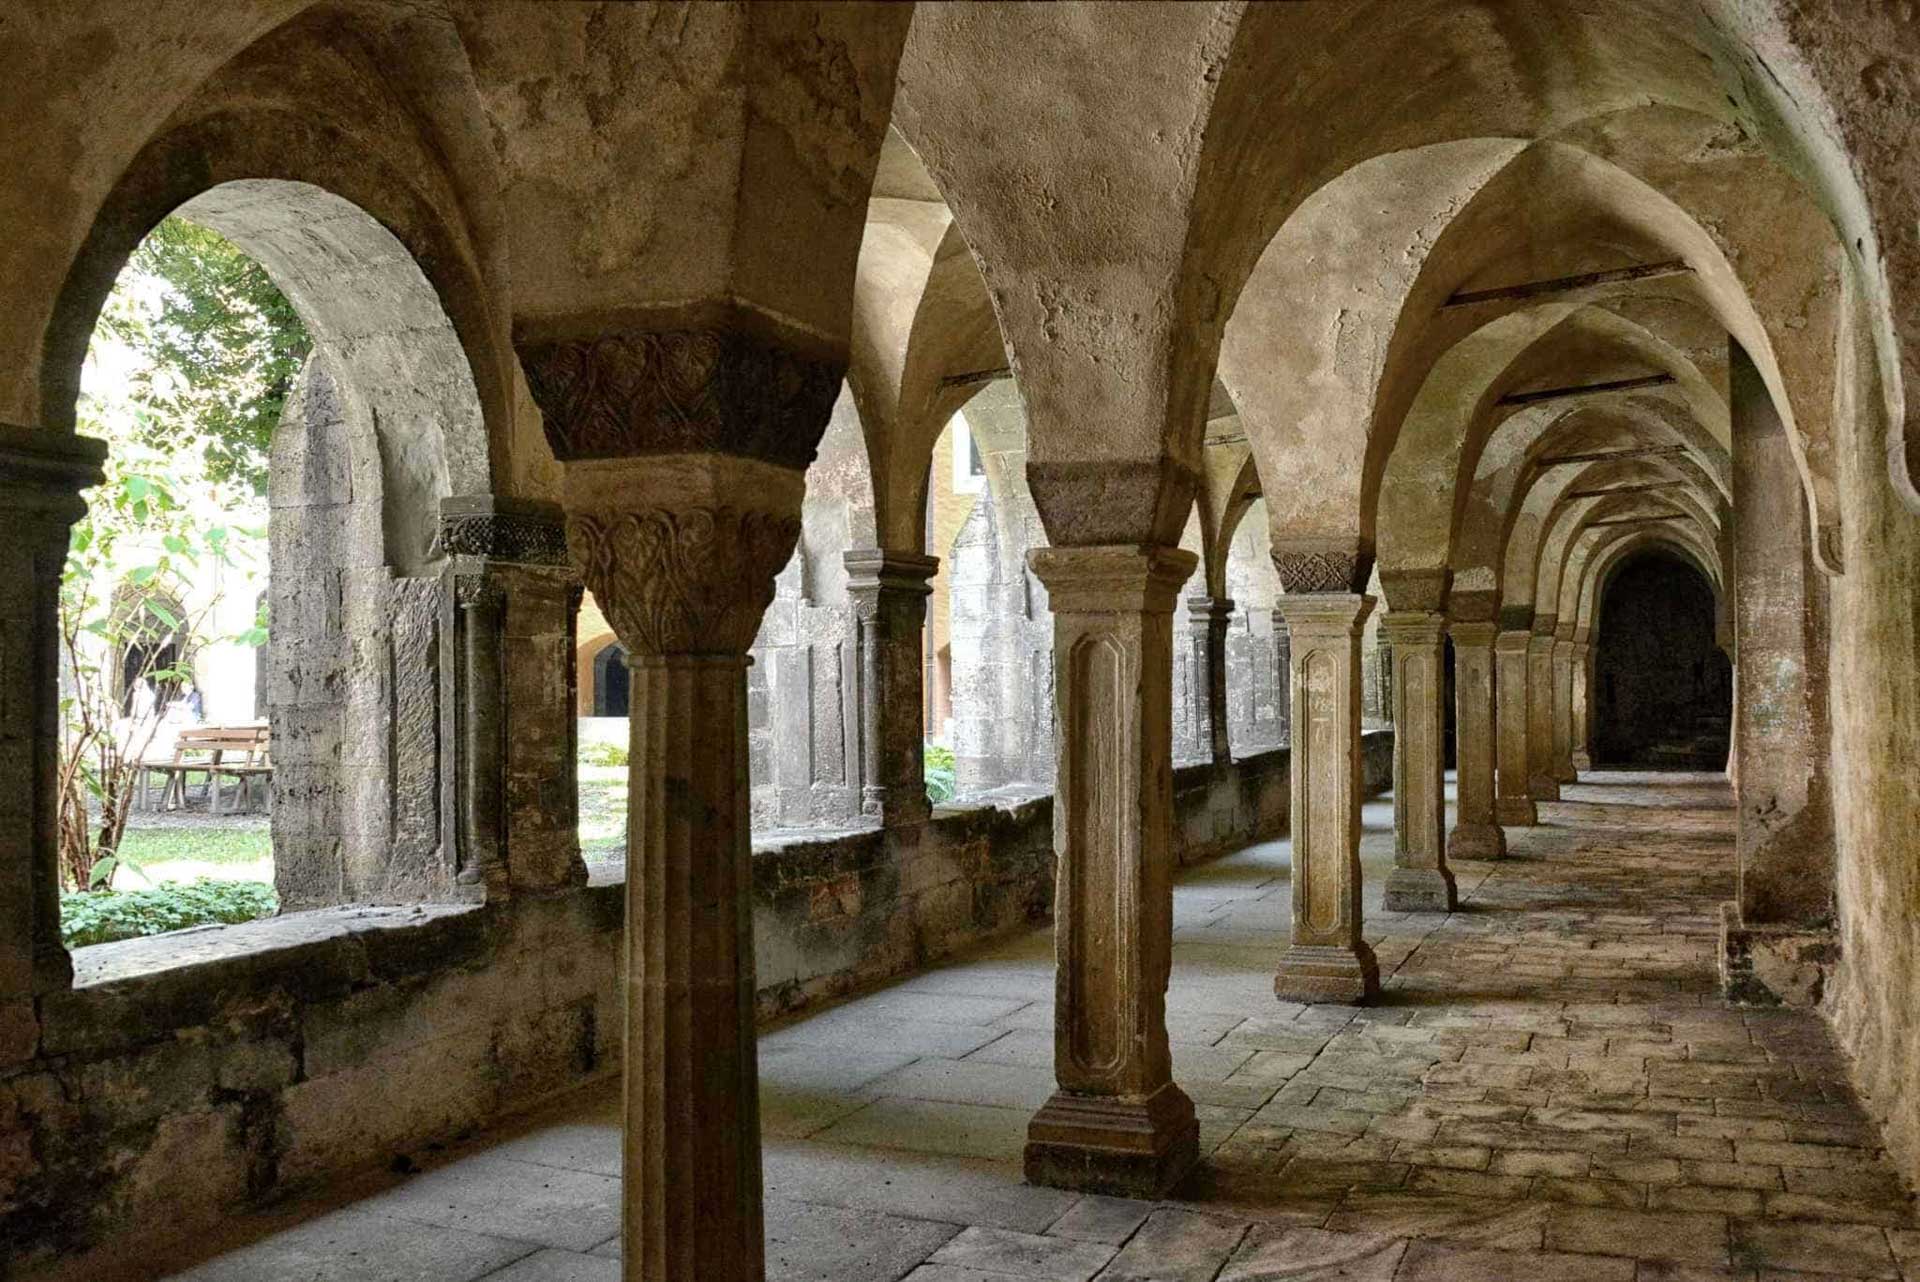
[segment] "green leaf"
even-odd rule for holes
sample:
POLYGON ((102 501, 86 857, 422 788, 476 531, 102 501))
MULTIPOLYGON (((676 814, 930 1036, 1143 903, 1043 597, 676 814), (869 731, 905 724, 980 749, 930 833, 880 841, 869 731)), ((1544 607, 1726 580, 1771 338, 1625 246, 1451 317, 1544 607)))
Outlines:
POLYGON ((180 618, 169 609, 155 601, 149 601, 146 606, 147 610, 157 618, 170 630, 179 630, 182 626, 180 618))
POLYGON ((129 499, 137 502, 147 497, 152 490, 152 484, 146 476, 132 475, 125 478, 123 484, 126 495, 129 499))

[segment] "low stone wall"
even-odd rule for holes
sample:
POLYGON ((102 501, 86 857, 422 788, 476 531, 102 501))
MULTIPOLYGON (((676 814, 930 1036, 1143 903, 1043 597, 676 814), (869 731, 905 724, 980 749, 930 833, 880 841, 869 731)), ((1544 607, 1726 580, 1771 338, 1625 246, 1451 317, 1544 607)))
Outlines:
MULTIPOLYGON (((188 1233, 229 1211, 399 1157, 415 1146, 458 1135, 615 1069, 620 1047, 619 965, 625 886, 615 870, 580 888, 482 905, 336 908, 83 949, 75 954, 76 988, 43 1001, 41 1042, 29 1060, 0 1072, 0 1237, 17 1261, 84 1252, 130 1224, 164 1224, 188 1233)), ((900 975, 987 939, 1044 922, 1052 909, 1052 799, 1043 797, 1007 804, 943 808, 923 827, 770 845, 756 852, 755 929, 763 1017, 782 1016, 900 975)), ((1289 760, 1283 749, 1224 766, 1176 771, 1176 853, 1191 864, 1286 829, 1289 760)), ((1391 776, 1391 734, 1367 735, 1366 789, 1383 789, 1391 776)))

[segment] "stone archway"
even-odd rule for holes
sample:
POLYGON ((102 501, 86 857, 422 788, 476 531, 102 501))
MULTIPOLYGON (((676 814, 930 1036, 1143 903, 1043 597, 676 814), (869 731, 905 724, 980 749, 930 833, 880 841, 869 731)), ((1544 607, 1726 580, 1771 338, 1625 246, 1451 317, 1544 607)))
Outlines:
POLYGON ((488 492, 486 428, 468 357, 433 288, 405 246, 371 214, 315 185, 278 179, 220 183, 177 208, 176 216, 219 232, 260 263, 294 305, 314 338, 314 350, 293 389, 272 443, 269 473, 269 636, 262 710, 272 727, 274 876, 283 911, 347 901, 419 901, 453 897, 458 858, 449 764, 455 741, 454 655, 440 527, 445 499, 488 492))

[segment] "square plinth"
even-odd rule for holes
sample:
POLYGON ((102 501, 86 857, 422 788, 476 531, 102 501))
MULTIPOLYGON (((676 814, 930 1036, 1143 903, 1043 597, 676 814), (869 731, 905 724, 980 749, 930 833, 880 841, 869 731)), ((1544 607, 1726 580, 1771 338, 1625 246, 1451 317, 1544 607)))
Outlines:
POLYGON ((1198 1126, 1191 1100, 1171 1081, 1145 1100, 1057 1091, 1030 1121, 1024 1156, 1025 1178, 1031 1184, 1111 1196, 1148 1199, 1161 1197, 1189 1173, 1198 1161, 1198 1126))
POLYGON ((1497 797, 1495 804, 1496 819, 1501 826, 1534 826, 1538 824, 1537 807, 1531 797, 1497 797))
POLYGON ((1379 994, 1379 965, 1371 948, 1363 941, 1353 947, 1290 945, 1282 957, 1275 979, 1275 996, 1282 1000, 1310 1003, 1362 1004, 1379 994))
POLYGON ((1456 881, 1449 871, 1435 868, 1395 867, 1387 879, 1384 895, 1384 906, 1387 911, 1417 913, 1451 913, 1457 905, 1456 881))
POLYGON ((1498 824, 1473 824, 1463 823, 1455 826, 1448 836, 1447 852, 1450 858, 1489 860, 1503 858, 1506 853, 1506 844, 1503 831, 1498 824))

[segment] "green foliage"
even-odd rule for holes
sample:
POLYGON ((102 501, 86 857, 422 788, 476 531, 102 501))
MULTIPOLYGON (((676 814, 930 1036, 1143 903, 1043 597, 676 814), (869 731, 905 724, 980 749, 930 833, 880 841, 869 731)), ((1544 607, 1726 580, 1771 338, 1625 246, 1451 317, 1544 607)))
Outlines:
POLYGON ((295 309, 260 265, 216 232, 170 217, 149 233, 129 262, 129 274, 158 285, 157 307, 108 306, 100 326, 144 359, 131 389, 139 442, 158 450, 171 450, 188 441, 197 442, 211 480, 240 482, 259 494, 266 493, 269 442, 312 342, 295 309))
POLYGON ((628 767, 630 759, 629 749, 619 744, 601 741, 580 744, 578 751, 578 762, 584 765, 610 767, 628 767))
POLYGON ((950 747, 928 744, 923 749, 923 774, 929 799, 937 804, 951 800, 957 791, 957 779, 955 755, 950 747))
POLYGON ((205 924, 247 922, 277 911, 277 900, 273 888, 262 883, 201 881, 190 885, 167 884, 156 889, 126 892, 92 891, 62 896, 61 920, 63 940, 69 948, 163 933, 205 924))

